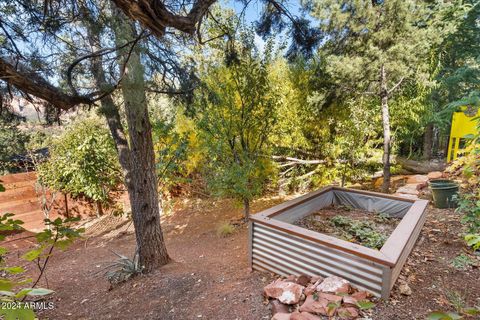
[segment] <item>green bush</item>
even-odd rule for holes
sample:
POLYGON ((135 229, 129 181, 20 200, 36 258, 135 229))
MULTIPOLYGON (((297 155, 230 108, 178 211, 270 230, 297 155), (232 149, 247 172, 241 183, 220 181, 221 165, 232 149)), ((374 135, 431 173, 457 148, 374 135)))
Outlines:
POLYGON ((121 172, 113 141, 106 127, 98 118, 88 118, 72 125, 58 138, 54 141, 50 151, 50 157, 48 161, 39 165, 38 170, 39 179, 41 183, 53 189, 76 197, 83 196, 97 203, 108 203, 110 193, 121 181, 121 172))
POLYGON ((0 117, 0 175, 6 174, 14 171, 15 167, 10 163, 10 159, 13 155, 23 153, 25 152, 25 146, 29 139, 28 135, 24 133, 18 129, 15 122, 8 122, 0 117))

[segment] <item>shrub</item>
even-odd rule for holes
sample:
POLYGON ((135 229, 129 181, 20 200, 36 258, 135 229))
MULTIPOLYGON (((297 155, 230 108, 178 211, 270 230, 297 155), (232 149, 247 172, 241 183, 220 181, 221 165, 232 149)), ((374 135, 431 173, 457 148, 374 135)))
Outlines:
POLYGON ((109 201, 109 194, 121 181, 121 172, 113 141, 108 131, 100 120, 95 118, 88 118, 70 126, 60 137, 55 140, 51 148, 49 160, 38 167, 39 180, 43 184, 53 189, 76 197, 83 196, 95 202, 104 204, 109 201))
POLYGON ((28 135, 24 133, 18 129, 15 122, 8 122, 4 120, 0 117, 0 175, 5 174, 10 172, 14 172, 15 169, 10 162, 10 159, 13 155, 25 152, 25 145, 28 141, 28 135))

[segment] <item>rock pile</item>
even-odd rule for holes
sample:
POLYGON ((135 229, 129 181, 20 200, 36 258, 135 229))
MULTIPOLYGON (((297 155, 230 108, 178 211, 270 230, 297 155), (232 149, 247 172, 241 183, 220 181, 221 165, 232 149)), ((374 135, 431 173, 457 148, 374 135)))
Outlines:
POLYGON ((316 276, 312 277, 304 275, 298 276, 289 276, 282 279, 278 279, 264 287, 264 295, 270 299, 270 305, 272 313, 272 320, 319 320, 325 317, 331 317, 335 316, 340 319, 357 319, 362 311, 371 308, 375 305, 370 301, 371 295, 365 291, 359 291, 352 287, 348 281, 336 276, 332 276, 325 278, 316 276))

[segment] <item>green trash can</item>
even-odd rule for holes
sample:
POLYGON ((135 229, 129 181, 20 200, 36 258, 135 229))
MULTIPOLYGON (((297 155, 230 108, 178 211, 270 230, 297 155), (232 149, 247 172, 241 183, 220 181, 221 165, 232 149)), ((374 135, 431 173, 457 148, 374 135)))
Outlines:
POLYGON ((457 205, 457 198, 459 187, 456 183, 450 180, 438 179, 440 180, 433 180, 429 183, 431 189, 435 207, 443 209, 446 208, 455 208, 457 205))

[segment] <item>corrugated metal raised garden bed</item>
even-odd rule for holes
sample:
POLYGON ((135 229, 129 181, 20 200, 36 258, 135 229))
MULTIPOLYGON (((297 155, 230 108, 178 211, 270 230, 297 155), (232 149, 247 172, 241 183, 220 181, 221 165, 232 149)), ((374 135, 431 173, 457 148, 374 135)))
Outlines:
POLYGON ((334 187, 327 187, 283 203, 254 215, 250 219, 250 262, 252 269, 273 272, 280 275, 303 274, 321 276, 337 275, 348 280, 357 287, 368 291, 379 297, 387 298, 409 254, 413 248, 425 221, 428 201, 402 198, 379 193, 334 187), (321 209, 332 205, 343 206, 364 210, 374 214, 382 213, 401 220, 379 250, 364 246, 329 235, 304 228, 293 224, 321 209))

